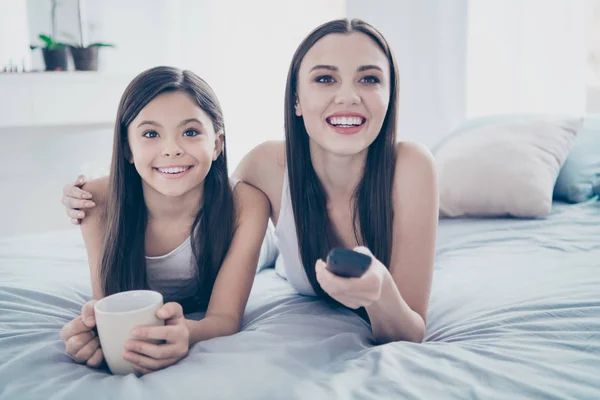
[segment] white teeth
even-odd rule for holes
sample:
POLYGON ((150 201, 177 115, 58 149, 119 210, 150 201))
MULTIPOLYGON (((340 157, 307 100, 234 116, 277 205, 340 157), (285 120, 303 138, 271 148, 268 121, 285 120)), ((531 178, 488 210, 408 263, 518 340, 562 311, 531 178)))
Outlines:
POLYGON ((172 174, 180 173, 185 171, 189 168, 187 167, 172 167, 168 168, 158 168, 159 171, 163 173, 167 173, 172 174))
POLYGON ((329 123, 336 126, 340 125, 353 126, 357 126, 361 125, 364 121, 364 119, 360 117, 331 117, 333 118, 329 118, 329 123))

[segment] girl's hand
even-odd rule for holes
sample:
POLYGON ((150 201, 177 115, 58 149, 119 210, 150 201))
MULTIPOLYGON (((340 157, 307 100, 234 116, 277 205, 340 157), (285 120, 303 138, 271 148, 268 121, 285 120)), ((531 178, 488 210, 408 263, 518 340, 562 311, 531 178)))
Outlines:
POLYGON ((319 259, 316 263, 315 267, 317 280, 324 291, 340 303, 350 308, 355 309, 362 307, 367 307, 380 298, 385 277, 389 272, 381 262, 374 257, 368 248, 360 246, 352 250, 371 256, 372 260, 370 265, 366 271, 361 277, 357 278, 340 277, 330 272, 327 268, 325 262, 319 259))
POLYGON ((76 225, 80 223, 85 217, 85 213, 82 209, 87 209, 95 207, 96 205, 92 200, 92 195, 80 188, 85 184, 87 180, 85 176, 80 175, 74 183, 65 185, 63 189, 63 196, 61 200, 66 209, 67 215, 71 218, 71 222, 76 225))
POLYGON ((104 360, 98 337, 93 329, 96 325, 94 313, 94 306, 97 300, 91 300, 83 306, 81 315, 64 325, 60 333, 61 338, 65 344, 66 348, 66 353, 78 363, 82 364, 86 364, 91 367, 99 367, 104 360))
POLYGON ((162 306, 156 313, 157 317, 166 321, 166 326, 138 326, 132 331, 132 335, 141 339, 151 339, 165 342, 159 345, 139 340, 131 339, 126 342, 125 346, 124 359, 132 363, 134 368, 140 373, 145 374, 162 369, 174 364, 187 355, 189 348, 189 331, 184 317, 182 308, 180 304, 174 302, 170 302, 162 306))

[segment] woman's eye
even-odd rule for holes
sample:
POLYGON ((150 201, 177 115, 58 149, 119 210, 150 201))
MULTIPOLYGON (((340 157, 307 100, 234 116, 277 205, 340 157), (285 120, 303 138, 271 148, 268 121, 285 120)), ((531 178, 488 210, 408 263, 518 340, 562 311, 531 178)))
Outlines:
POLYGON ((322 76, 318 76, 315 80, 315 82, 320 83, 333 83, 334 81, 333 77, 329 75, 324 75, 322 76))
POLYGON ((197 130, 193 129, 189 129, 185 131, 184 131, 183 135, 188 137, 192 137, 196 136, 200 134, 197 130))
POLYGON ((154 138, 158 137, 158 133, 155 131, 147 131, 143 133, 143 136, 147 138, 154 138))
POLYGON ((379 78, 375 76, 366 76, 362 78, 361 81, 362 82, 369 84, 377 84, 381 82, 379 78))

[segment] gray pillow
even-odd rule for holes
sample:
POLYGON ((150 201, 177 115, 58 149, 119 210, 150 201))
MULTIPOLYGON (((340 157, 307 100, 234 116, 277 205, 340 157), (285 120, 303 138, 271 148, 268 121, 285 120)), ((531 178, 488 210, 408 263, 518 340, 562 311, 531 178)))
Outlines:
POLYGON ((553 190, 558 174, 568 155, 576 135, 581 127, 582 119, 550 119, 544 120, 531 119, 513 122, 490 124, 462 131, 442 143, 434 152, 438 171, 441 217, 473 216, 477 217, 508 216, 527 218, 545 217, 549 214, 552 204, 553 190))

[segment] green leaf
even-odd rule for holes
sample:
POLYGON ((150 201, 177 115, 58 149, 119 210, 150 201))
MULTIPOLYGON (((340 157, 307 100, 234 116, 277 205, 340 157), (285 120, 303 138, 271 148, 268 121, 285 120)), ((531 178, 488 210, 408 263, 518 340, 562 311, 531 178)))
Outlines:
POLYGON ((38 37, 46 44, 46 47, 51 48, 54 46, 54 41, 48 36, 40 33, 38 37))
POLYGON ((116 46, 112 44, 102 43, 93 43, 87 46, 90 47, 112 47, 112 48, 116 47, 116 46))

